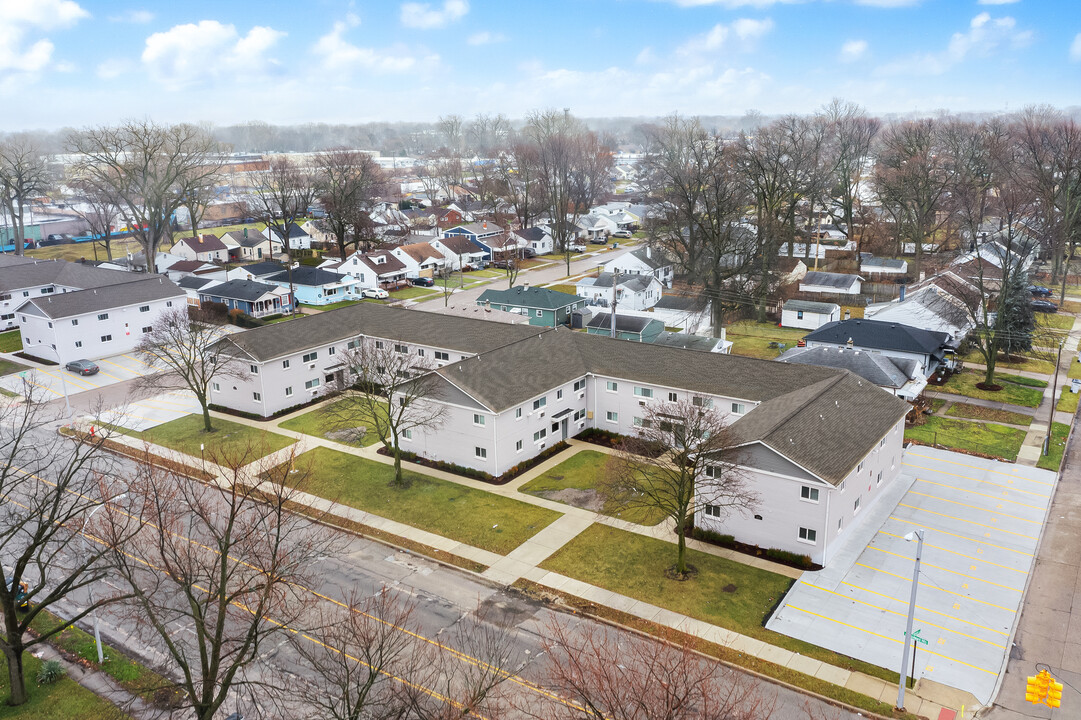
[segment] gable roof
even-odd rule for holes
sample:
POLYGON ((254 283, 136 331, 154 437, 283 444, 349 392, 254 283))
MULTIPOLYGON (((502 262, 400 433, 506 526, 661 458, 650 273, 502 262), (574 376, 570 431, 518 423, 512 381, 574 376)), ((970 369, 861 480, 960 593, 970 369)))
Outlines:
POLYGON ((815 347, 792 348, 777 358, 777 362, 822 366, 848 370, 881 387, 901 388, 910 380, 914 379, 918 364, 916 361, 894 358, 881 354, 852 349, 819 346, 815 347))
POLYGON ((168 271, 175 272, 193 272, 204 267, 213 268, 217 272, 220 268, 200 260, 183 260, 174 263, 167 268, 168 271))
POLYGON ((549 234, 542 228, 534 226, 513 231, 513 234, 529 242, 538 242, 543 240, 549 234))
MULTIPOLYGON (((294 222, 287 227, 288 238, 292 239, 295 238, 309 237, 307 232, 294 222)), ((282 238, 282 234, 279 228, 274 226, 267 226, 280 240, 282 238)))
POLYGON ((171 281, 161 276, 153 275, 125 283, 33 298, 24 303, 33 305, 45 316, 52 319, 71 317, 134 305, 148 301, 176 298, 185 298, 185 292, 171 281))
MULTIPOLYGON (((652 275, 621 275, 619 285, 633 292, 642 292, 646 290, 652 285, 660 282, 652 275)), ((586 287, 610 288, 614 285, 615 273, 602 272, 595 278, 585 278, 576 284, 586 287)))
MULTIPOLYGON (((633 249, 628 254, 634 257, 652 269, 655 270, 672 265, 672 260, 659 250, 647 247, 633 249)), ((617 258, 602 261, 600 265, 606 265, 611 262, 621 259, 617 258)))
POLYGON ((130 283, 135 276, 126 271, 99 268, 93 265, 59 260, 44 260, 36 258, 20 258, 10 255, 0 255, 0 291, 10 291, 40 286, 57 285, 83 289, 130 283))
POLYGON ((439 238, 439 242, 458 255, 470 253, 482 253, 484 251, 463 235, 447 235, 439 238))
POLYGON ((275 293, 279 288, 276 286, 252 280, 242 280, 238 279, 225 282, 206 289, 202 294, 244 301, 255 301, 267 294, 275 293))
MULTIPOLYGON (((660 320, 638 316, 622 315, 616 314, 616 328, 617 332, 641 333, 654 322, 663 324, 660 320)), ((588 321, 587 328, 607 330, 611 330, 611 313, 603 312, 598 312, 588 321)))
POLYGON ((577 296, 545 288, 519 285, 507 290, 487 289, 478 298, 477 303, 490 302, 494 305, 511 305, 536 309, 557 310, 585 300, 577 296))
POLYGON ((711 352, 716 349, 721 340, 719 338, 703 336, 680 332, 675 332, 664 330, 653 340, 654 344, 670 347, 698 351, 711 352))
POLYGON ((428 259, 441 260, 446 258, 428 242, 414 242, 407 245, 400 246, 400 249, 416 262, 423 263, 428 259))
POLYGON ((810 285, 842 289, 851 287, 858 280, 863 280, 859 276, 855 275, 817 271, 809 271, 800 282, 801 285, 810 285))
POLYGON ((946 332, 930 331, 896 323, 856 318, 828 323, 804 337, 807 342, 819 342, 836 345, 845 345, 850 338, 855 346, 885 350, 902 351, 937 355, 950 336, 946 332))
POLYGON ((265 261, 241 266, 239 269, 244 270, 257 277, 265 276, 277 273, 284 269, 284 266, 280 263, 272 261, 265 261))
POLYGON ((449 229, 444 233, 454 233, 454 231, 464 231, 479 237, 488 236, 495 234, 502 233, 504 229, 495 223, 487 222, 485 223, 471 223, 460 225, 449 229))
POLYGON ((223 236, 237 242, 239 246, 246 247, 256 247, 263 243, 269 242, 269 239, 256 230, 252 229, 245 234, 245 230, 237 230, 227 233, 223 236))
POLYGON ((186 289, 199 289, 216 282, 222 282, 220 281, 204 277, 194 276, 187 276, 182 278, 181 278, 176 282, 177 286, 186 289))
POLYGON ((654 306, 655 309, 673 310, 692 312, 699 312, 705 310, 708 301, 696 296, 670 295, 663 295, 660 299, 654 306))
POLYGON ((783 311, 795 311, 810 312, 824 314, 830 314, 834 312, 839 312, 840 308, 837 304, 790 299, 786 301, 782 307, 783 311))
POLYGON ((870 256, 861 258, 861 269, 878 267, 896 270, 903 270, 907 268, 907 261, 895 258, 886 258, 870 256))
MULTIPOLYGON (((339 284, 348 280, 341 274, 333 272, 320 268, 309 266, 299 265, 292 270, 292 284, 314 287, 335 284, 339 284)), ((264 277, 269 281, 290 283, 290 274, 288 268, 278 273, 264 277)))
POLYGON ((200 234, 198 237, 192 236, 182 238, 174 244, 182 244, 189 248, 195 253, 219 251, 228 249, 218 236, 211 234, 200 234))
MULTIPOLYGON (((356 255, 366 266, 380 275, 404 272, 406 268, 405 264, 398 258, 388 251, 372 251, 372 252, 356 255), (374 260, 379 257, 385 258, 384 262, 376 263, 374 260)), ((346 262, 344 261, 337 266, 340 267, 346 262)))

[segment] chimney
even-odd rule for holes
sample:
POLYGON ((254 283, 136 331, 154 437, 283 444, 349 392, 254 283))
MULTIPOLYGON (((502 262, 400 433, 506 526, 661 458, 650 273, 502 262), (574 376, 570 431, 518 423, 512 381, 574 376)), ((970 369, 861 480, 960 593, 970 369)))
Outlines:
POLYGON ((523 281, 523 288, 527 290, 528 290, 530 286, 530 282, 529 281, 525 281, 524 283, 523 281))
POLYGON ((647 245, 646 250, 646 254, 647 258, 651 258, 652 256, 651 251, 651 247, 647 245))
POLYGON ((246 240, 248 236, 248 228, 245 227, 243 230, 243 236, 246 240))
POLYGON ((921 270, 919 274, 919 281, 922 282, 924 281, 926 276, 926 272, 922 270, 921 270))
POLYGON ((848 349, 852 349, 854 345, 853 339, 850 337, 847 341, 846 345, 848 349))

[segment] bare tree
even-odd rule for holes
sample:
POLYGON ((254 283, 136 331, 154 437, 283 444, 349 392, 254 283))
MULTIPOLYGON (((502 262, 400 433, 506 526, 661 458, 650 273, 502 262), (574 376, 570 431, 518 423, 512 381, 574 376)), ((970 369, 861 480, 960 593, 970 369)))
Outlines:
POLYGON ((682 638, 664 637, 659 641, 594 623, 572 623, 562 618, 555 618, 545 626, 543 648, 550 658, 547 664, 549 678, 547 682, 570 701, 559 705, 545 702, 543 712, 528 711, 531 716, 555 720, 606 718, 613 720, 766 720, 772 715, 777 695, 755 677, 698 654, 693 646, 682 638))
MULTIPOLYGON (((329 535, 315 523, 287 509, 298 486, 302 489, 305 475, 293 458, 276 469, 259 460, 266 450, 258 446, 223 449, 218 444, 208 448, 208 459, 219 467, 223 477, 206 485, 146 463, 128 488, 142 530, 121 544, 110 532, 105 535, 120 582, 131 596, 127 606, 134 635, 164 657, 187 706, 197 720, 212 720, 231 692, 260 684, 258 674, 247 672, 265 651, 269 641, 302 618, 314 596, 306 590, 315 579, 317 559, 334 548, 329 535)), ((119 519, 119 513, 109 513, 110 519, 119 519)))
MULTIPOLYGON (((23 661, 25 651, 50 640, 68 624, 41 623, 50 609, 74 595, 80 596, 106 576, 110 549, 94 526, 88 523, 93 514, 124 493, 124 476, 111 456, 101 449, 106 439, 100 434, 83 442, 56 436, 56 417, 29 379, 24 387, 24 402, 0 405, 0 497, 0 545, 3 549, 3 580, 0 584, 0 612, 3 622, 0 644, 8 668, 9 705, 20 705, 28 700, 23 661)), ((117 595, 99 594, 84 605, 68 618, 68 623, 78 622, 103 604, 117 600, 117 595)), ((122 545, 132 534, 131 522, 116 522, 112 536, 122 545)))
POLYGON ((503 147, 511 131, 509 120, 502 114, 493 116, 481 113, 477 115, 469 124, 467 134, 473 150, 483 157, 490 157, 497 148, 503 147))
POLYGON ((440 161, 431 161, 417 169, 417 177, 425 194, 433 207, 438 204, 438 199, 439 191, 442 186, 442 181, 440 173, 440 161))
POLYGON ((427 358, 411 352, 405 343, 361 337, 350 342, 344 353, 339 353, 344 369, 340 382, 329 390, 340 390, 342 399, 326 407, 327 416, 340 427, 367 426, 369 432, 375 432, 386 452, 394 458, 394 485, 405 485, 402 472, 400 442, 405 434, 421 429, 437 429, 444 421, 444 408, 441 403, 431 402, 437 383, 434 364, 427 358))
POLYGON ((369 153, 343 148, 334 148, 321 154, 317 160, 322 178, 319 196, 326 212, 329 225, 338 245, 341 258, 346 256, 347 238, 351 231, 355 241, 361 233, 363 222, 362 217, 367 217, 377 196, 385 192, 385 179, 381 170, 369 153))
POLYGON ((272 241, 276 237, 282 242, 287 261, 287 269, 293 317, 298 312, 293 277, 294 250, 291 239, 291 227, 306 215, 320 191, 320 181, 315 168, 294 161, 286 157, 279 156, 272 159, 267 170, 255 176, 254 191, 249 202, 249 212, 265 223, 272 241))
POLYGON ((688 577, 688 566, 685 559, 687 525, 701 508, 712 506, 714 515, 751 511, 758 504, 758 497, 738 466, 738 457, 726 416, 710 407, 710 399, 649 403, 641 410, 642 416, 637 422, 638 434, 625 439, 617 453, 610 458, 599 492, 618 507, 626 509, 640 508, 661 514, 674 525, 678 550, 673 575, 680 580, 688 577))
POLYGON ((94 240, 96 258, 96 246, 100 242, 104 249, 108 260, 112 260, 111 242, 113 233, 121 215, 121 200, 112 185, 104 185, 90 178, 73 180, 72 187, 79 196, 76 201, 75 212, 85 221, 94 240))
POLYGON ((26 134, 17 134, 0 141, 0 199, 3 209, 10 219, 13 246, 15 254, 20 256, 24 254, 25 232, 25 209, 31 201, 43 195, 49 186, 50 180, 45 157, 31 137, 26 134))
POLYGON ((534 143, 522 141, 511 146, 508 151, 501 153, 498 160, 498 173, 501 180, 506 199, 514 207, 521 228, 531 227, 543 204, 542 193, 538 178, 539 150, 534 143))
MULTIPOLYGON (((199 238, 199 228, 207 210, 216 195, 216 186, 214 181, 205 183, 192 183, 184 190, 181 207, 187 210, 191 226, 192 236, 199 238)), ((217 177, 210 180, 216 181, 217 177)))
MULTIPOLYGON (((869 160, 873 143, 882 123, 876 118, 868 117, 862 107, 835 98, 823 111, 830 130, 827 146, 832 183, 831 202, 827 210, 846 237, 853 238, 855 229, 856 209, 858 205, 864 173, 869 160)), ((855 234, 858 252, 862 252, 862 233, 855 234)))
POLYGON ((159 248, 170 235, 173 213, 183 205, 192 188, 214 185, 221 169, 222 159, 219 146, 204 129, 190 125, 160 126, 149 120, 127 122, 120 126, 93 128, 70 134, 67 143, 69 151, 79 156, 73 168, 75 178, 84 178, 103 188, 109 188, 121 202, 125 213, 130 219, 133 234, 139 241, 145 254, 148 272, 156 272, 156 255, 159 248))
POLYGON ((209 410, 211 386, 219 379, 241 377, 241 363, 236 357, 222 353, 219 341, 230 335, 219 321, 204 311, 182 307, 164 311, 155 321, 150 332, 145 333, 134 351, 149 367, 165 373, 144 375, 139 382, 141 386, 158 390, 170 384, 190 390, 194 394, 202 409, 205 433, 214 431, 209 410))

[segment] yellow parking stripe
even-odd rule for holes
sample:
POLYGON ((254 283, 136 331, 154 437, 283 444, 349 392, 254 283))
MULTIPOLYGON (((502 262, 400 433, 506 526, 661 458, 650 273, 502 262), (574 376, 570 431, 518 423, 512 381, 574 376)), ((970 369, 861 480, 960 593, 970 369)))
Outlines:
MULTIPOLYGON (((133 378, 124 378, 127 379, 132 379, 140 376, 138 373, 124 366, 106 359, 102 359, 97 361, 99 363, 106 363, 122 370, 131 374, 132 372, 133 378)), ((121 378, 115 378, 119 381, 121 378)))
POLYGON ((1012 535, 1035 541, 1039 538, 1014 531, 1006 530, 998 526, 980 523, 974 521, 919 507, 901 503, 897 506, 942 517, 952 521, 966 523, 971 525, 1012 535))
MULTIPOLYGON (((901 640, 887 636, 826 616, 789 604, 785 606, 809 615, 830 621, 855 630, 877 637, 889 640, 896 643, 901 644, 901 640)), ((951 662, 955 662, 959 664, 997 676, 998 673, 933 651, 928 649, 921 649, 921 652, 938 657, 951 662)))
MULTIPOLYGON (((921 611, 943 616, 957 622, 972 626, 1005 637, 1009 636, 1008 631, 1003 631, 988 627, 972 621, 952 615, 948 613, 916 604, 916 608, 921 611)), ((887 594, 876 591, 844 581, 840 584, 842 584, 870 594, 892 600, 900 604, 907 606, 909 601, 900 599, 887 594)))
POLYGON ((1032 553, 1017 549, 999 545, 969 536, 950 532, 945 530, 895 516, 891 516, 889 519, 899 522, 930 530, 936 533, 958 538, 997 549, 1004 550, 1024 555, 1028 557, 1032 557, 1032 553))
MULTIPOLYGON (((1003 569, 1009 570, 1023 574, 1028 576, 1028 570, 1021 569, 998 563, 992 562, 983 558, 969 555, 925 542, 925 548, 929 548, 959 556, 970 561, 975 561, 1003 569)), ((898 540, 903 539, 903 536, 898 535, 880 530, 878 533, 898 540)))
MULTIPOLYGON (((1016 610, 976 598, 969 595, 945 589, 933 584, 920 582, 919 586, 937 590, 981 604, 1008 612, 1012 614, 1016 614, 1016 610)), ((855 565, 877 572, 911 582, 909 577, 857 562, 855 565)))
POLYGON ((937 482, 917 477, 915 481, 952 489, 970 495, 996 500, 998 502, 1005 502, 1027 508, 1038 510, 1042 512, 1046 510, 1046 506, 1030 505, 996 495, 981 493, 945 483, 937 482))
POLYGON ((1042 520, 1034 520, 1001 512, 995 509, 991 509, 947 499, 937 495, 928 494, 910 490, 909 494, 935 499, 944 502, 961 506, 967 508, 977 510, 1001 517, 1010 518, 1010 519, 1042 525, 1042 520))
POLYGON ((1000 483, 996 483, 989 480, 971 477, 954 473, 950 473, 940 470, 904 463, 906 465, 918 469, 926 470, 937 474, 963 478, 974 482, 986 484, 995 487, 1028 495, 1033 495, 1043 499, 1049 499, 1050 495, 1034 491, 1021 489, 1013 485, 1004 485, 1000 483))
MULTIPOLYGON (((909 453, 910 455, 927 459, 935 462, 939 462, 969 468, 980 471, 1001 475, 1012 478, 1024 480, 1038 484, 1048 486, 1053 486, 1053 483, 1043 481, 1017 474, 978 466, 944 459, 934 458, 916 453, 909 453)), ((963 475, 960 477, 968 477, 963 475)))
MULTIPOLYGON (((901 617, 907 617, 907 613, 895 611, 888 608, 854 598, 850 596, 820 587, 816 585, 806 584, 810 587, 832 595, 901 617)), ((1005 645, 1000 644, 942 626, 924 619, 917 619, 920 624, 937 628, 945 632, 953 634, 990 645, 1001 649, 1005 649, 1005 645)))
POLYGON ((120 356, 127 358, 136 362, 148 368, 152 368, 153 367, 140 359, 127 354, 123 354, 120 356))
MULTIPOLYGON (((989 581, 979 577, 970 575, 963 573, 930 563, 924 560, 921 564, 926 567, 944 571, 953 574, 972 580, 1020 593, 1023 589, 1010 586, 989 581)), ((906 560, 911 563, 912 557, 883 549, 875 546, 869 545, 867 549, 876 551, 906 560)))
MULTIPOLYGON (((45 371, 39 368, 34 370, 45 376, 50 378, 59 383, 63 383, 65 381, 70 384, 75 386, 77 390, 97 389, 98 387, 87 381, 81 376, 66 376, 55 375, 48 371, 45 371)), ((66 372, 63 369, 58 372, 66 372)))

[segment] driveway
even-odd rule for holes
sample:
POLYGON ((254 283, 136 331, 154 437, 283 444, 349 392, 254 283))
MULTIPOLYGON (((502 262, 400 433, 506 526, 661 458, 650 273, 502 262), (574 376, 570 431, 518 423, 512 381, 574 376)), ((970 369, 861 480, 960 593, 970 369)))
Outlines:
POLYGON ((99 373, 89 376, 83 376, 67 371, 61 366, 38 367, 29 370, 0 377, 0 387, 21 395, 24 380, 42 390, 44 399, 62 398, 65 390, 71 395, 108 386, 141 377, 149 372, 150 368, 133 354, 125 353, 95 360, 100 369, 99 373))
POLYGON ((915 529, 925 530, 925 544, 917 598, 914 631, 927 642, 919 645, 915 660, 915 676, 969 692, 983 704, 989 703, 1008 660, 1010 643, 1055 482, 1053 472, 913 445, 905 452, 902 473, 890 508, 890 498, 884 496, 876 518, 861 536, 856 532, 829 568, 804 574, 766 625, 771 629, 892 670, 899 669, 916 547, 904 537, 915 529))

